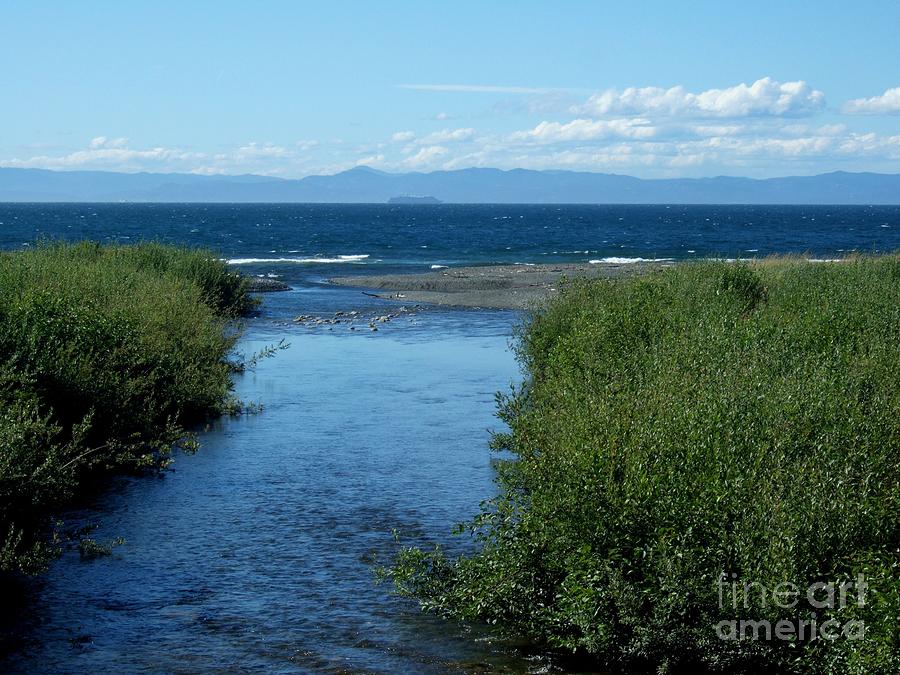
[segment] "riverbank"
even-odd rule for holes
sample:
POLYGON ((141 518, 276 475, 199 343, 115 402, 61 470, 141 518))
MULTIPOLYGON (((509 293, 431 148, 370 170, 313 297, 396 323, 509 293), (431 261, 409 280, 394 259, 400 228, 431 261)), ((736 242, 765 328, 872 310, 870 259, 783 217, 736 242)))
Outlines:
POLYGON ((462 307, 509 309, 526 309, 534 306, 557 293, 562 279, 614 279, 625 278, 674 265, 669 261, 642 261, 624 263, 608 262, 588 263, 473 266, 441 269, 422 274, 397 274, 336 277, 328 280, 333 284, 375 290, 375 295, 384 299, 462 307))
MULTIPOLYGON (((247 291, 245 280, 208 252, 154 244, 114 247, 85 242, 77 244, 47 244, 25 251, 0 254, 0 583, 8 576, 41 572, 58 551, 67 535, 52 524, 53 516, 100 477, 114 473, 154 471, 166 466, 174 446, 194 447, 187 427, 235 408, 231 377, 236 366, 228 358, 238 334, 231 322, 256 304, 247 291)), ((77 533, 72 541, 87 555, 103 555, 107 549, 77 533)))
POLYGON ((460 558, 433 546, 403 548, 391 574, 400 592, 418 598, 423 608, 467 622, 485 622, 509 633, 596 659, 601 672, 708 672, 887 673, 900 669, 896 611, 900 597, 897 515, 900 511, 900 401, 896 389, 900 372, 900 256, 850 257, 840 264, 813 264, 798 258, 771 258, 747 264, 696 263, 611 284, 588 280, 570 285, 529 319, 515 346, 528 383, 499 400, 499 415, 511 429, 494 437, 492 448, 512 453, 516 461, 502 463, 497 479, 499 493, 464 530, 475 534, 478 552, 460 558), (786 587, 795 600, 784 604, 786 587))

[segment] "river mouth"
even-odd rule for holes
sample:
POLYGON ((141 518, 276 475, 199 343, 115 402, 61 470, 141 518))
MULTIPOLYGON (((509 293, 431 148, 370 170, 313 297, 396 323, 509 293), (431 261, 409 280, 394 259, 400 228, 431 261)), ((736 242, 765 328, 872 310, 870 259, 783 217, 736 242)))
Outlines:
POLYGON ((18 648, 3 667, 8 670, 74 672, 121 670, 295 669, 312 671, 441 672, 486 668, 524 670, 536 664, 490 633, 421 614, 413 602, 393 596, 389 584, 376 585, 372 565, 389 561, 395 549, 394 530, 408 543, 438 542, 461 551, 472 544, 449 534, 452 525, 477 513, 479 503, 494 493, 488 430, 501 426, 494 416, 494 394, 521 378, 507 342, 519 315, 511 312, 412 307, 400 314, 396 304, 311 282, 290 292, 265 295, 259 315, 248 320, 238 348, 249 355, 283 339, 290 347, 236 378, 236 393, 243 401, 261 403, 261 413, 219 420, 200 434, 202 448, 196 455, 178 456, 172 470, 158 478, 118 478, 86 508, 66 514, 68 523, 100 523, 92 537, 101 542, 123 536, 126 542, 106 557, 83 561, 75 550, 66 552, 36 584, 27 612, 13 632, 18 648), (333 316, 335 312, 357 312, 354 324, 294 323, 298 314, 333 316), (372 332, 368 318, 396 314, 372 332))
POLYGON ((0 660, 0 671, 57 672, 256 670, 383 672, 526 671, 561 667, 542 654, 532 655, 478 627, 462 627, 419 612, 414 602, 391 596, 389 586, 376 586, 371 567, 396 551, 391 530, 398 529, 410 544, 440 543, 460 551, 471 543, 449 535, 454 523, 470 518, 495 491, 487 429, 496 428, 494 393, 523 378, 507 345, 519 313, 416 306, 412 297, 389 302, 325 282, 333 277, 419 273, 473 265, 592 264, 591 260, 738 258, 788 252, 824 259, 900 248, 900 211, 897 207, 453 205, 429 206, 262 204, 1 204, 0 250, 25 249, 41 238, 127 243, 148 238, 211 249, 241 272, 287 283, 291 291, 264 294, 259 314, 248 320, 239 348, 248 355, 283 339, 292 345, 236 379, 236 394, 246 401, 263 403, 262 414, 218 421, 203 435, 199 454, 179 457, 162 478, 118 478, 86 508, 65 514, 68 524, 101 523, 93 538, 101 542, 124 537, 111 556, 83 562, 76 551, 67 552, 34 585, 1 650, 12 644, 13 653, 0 660))

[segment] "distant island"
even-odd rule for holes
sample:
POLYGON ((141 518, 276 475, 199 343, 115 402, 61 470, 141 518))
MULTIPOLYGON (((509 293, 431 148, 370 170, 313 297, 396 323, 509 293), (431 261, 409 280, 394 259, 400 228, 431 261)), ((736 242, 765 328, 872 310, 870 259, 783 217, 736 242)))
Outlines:
POLYGON ((443 202, 435 197, 431 196, 405 195, 392 197, 388 200, 388 204, 442 204, 443 202))
POLYGON ((39 169, 0 168, 0 202, 157 202, 180 203, 199 202, 262 203, 489 203, 572 204, 784 204, 871 205, 900 204, 900 174, 833 172, 819 175, 758 179, 722 176, 706 178, 645 179, 615 174, 578 171, 472 168, 449 171, 390 173, 363 166, 332 175, 315 175, 296 180, 254 175, 233 176, 166 173, 124 173, 93 171, 55 171, 39 169), (408 202, 408 195, 429 195, 428 201, 408 202))

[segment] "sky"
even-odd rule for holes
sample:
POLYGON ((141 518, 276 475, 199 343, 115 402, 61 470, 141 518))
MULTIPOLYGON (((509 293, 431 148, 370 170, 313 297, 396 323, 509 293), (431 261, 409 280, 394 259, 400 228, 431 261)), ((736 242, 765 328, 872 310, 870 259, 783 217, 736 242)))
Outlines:
POLYGON ((532 1, 304 2, 127 2, 3 0, 0 10, 0 167, 272 175, 290 178, 339 172, 361 165, 392 172, 446 170, 477 167, 581 170, 655 177, 807 175, 837 170, 900 173, 900 1, 812 2, 532 1))

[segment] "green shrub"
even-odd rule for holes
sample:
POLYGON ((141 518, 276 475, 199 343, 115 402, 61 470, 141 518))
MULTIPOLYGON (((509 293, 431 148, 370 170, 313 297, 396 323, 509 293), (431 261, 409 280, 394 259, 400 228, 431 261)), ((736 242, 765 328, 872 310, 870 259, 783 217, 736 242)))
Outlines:
POLYGON ((50 515, 88 482, 111 471, 157 469, 165 466, 173 445, 190 442, 186 426, 223 412, 231 405, 231 366, 227 359, 237 334, 228 322, 253 306, 242 278, 229 272, 226 265, 209 253, 154 244, 108 247, 86 242, 72 245, 44 244, 31 251, 0 254, 0 572, 30 572, 40 568, 52 553, 44 547, 50 515))
POLYGON ((708 263, 679 265, 668 271, 628 280, 572 283, 527 323, 518 339, 518 355, 530 376, 524 387, 501 399, 499 415, 511 429, 494 439, 493 447, 513 453, 498 473, 499 494, 468 527, 480 543, 477 554, 450 559, 442 550, 404 549, 390 572, 400 592, 419 598, 422 606, 464 620, 485 621, 556 648, 589 657, 610 670, 666 671, 888 673, 900 668, 900 256, 826 264, 779 258, 750 265, 708 263), (718 597, 722 573, 771 589, 786 581, 804 590, 816 581, 843 581, 864 573, 871 589, 865 606, 781 609, 755 592, 738 611, 718 597), (805 618, 865 621, 865 640, 720 640, 715 632, 717 622, 738 619, 796 621, 805 618))

